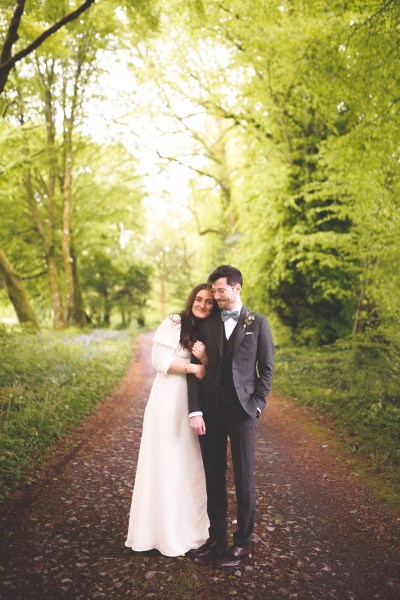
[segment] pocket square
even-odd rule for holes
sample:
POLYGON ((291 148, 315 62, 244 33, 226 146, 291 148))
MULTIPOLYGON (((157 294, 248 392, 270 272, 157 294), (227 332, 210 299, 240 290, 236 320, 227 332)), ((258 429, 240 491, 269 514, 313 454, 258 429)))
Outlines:
POLYGON ((246 335, 252 335, 255 333, 253 332, 246 332, 245 336, 246 335))

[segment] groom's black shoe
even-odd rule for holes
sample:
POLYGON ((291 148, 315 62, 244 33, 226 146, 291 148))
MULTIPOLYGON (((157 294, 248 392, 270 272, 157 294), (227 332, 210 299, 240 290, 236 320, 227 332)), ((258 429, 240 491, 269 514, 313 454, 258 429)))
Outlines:
POLYGON ((235 568, 241 567, 244 561, 244 559, 250 555, 252 548, 250 543, 249 545, 242 547, 236 546, 234 545, 230 547, 228 551, 221 556, 216 562, 216 567, 224 569, 235 568))
POLYGON ((226 549, 227 545, 227 541, 226 538, 216 538, 210 537, 203 545, 194 551, 194 557, 199 558, 205 559, 214 557, 220 552, 226 549))

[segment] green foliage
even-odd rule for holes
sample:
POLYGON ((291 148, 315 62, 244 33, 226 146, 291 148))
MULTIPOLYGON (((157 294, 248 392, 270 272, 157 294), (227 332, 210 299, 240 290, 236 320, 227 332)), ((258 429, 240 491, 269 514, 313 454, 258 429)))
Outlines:
POLYGON ((83 295, 88 316, 97 326, 110 323, 111 311, 115 308, 120 311, 122 324, 129 325, 133 312, 142 323, 144 319, 143 312, 147 301, 151 269, 146 262, 142 251, 143 241, 144 217, 141 203, 143 195, 137 176, 132 171, 133 157, 120 145, 115 144, 105 147, 91 144, 82 148, 76 166, 75 208, 73 214, 74 240, 83 295))
POLYGON ((213 110, 236 123, 237 146, 244 148, 242 159, 242 182, 233 189, 237 214, 242 215, 239 225, 240 243, 233 257, 249 274, 252 298, 265 310, 274 310, 291 329, 295 340, 317 344, 326 343, 349 334, 353 328, 358 331, 388 322, 388 286, 398 299, 391 303, 392 309, 399 304, 400 295, 392 269, 398 258, 399 221, 399 175, 398 151, 400 140, 397 94, 398 80, 398 35, 399 7, 397 3, 377 3, 369 7, 358 2, 337 3, 327 19, 327 3, 293 3, 289 10, 285 3, 271 2, 267 12, 260 2, 234 2, 229 12, 214 4, 210 6, 216 30, 227 46, 231 45, 229 73, 247 72, 226 110, 226 100, 213 104, 213 110))
MULTIPOLYGON (((399 4, 378 0, 372 4, 358 2, 295 2, 234 0, 228 5, 207 1, 162 3, 130 0, 118 4, 107 0, 48 40, 9 87, 6 134, 17 153, 5 148, 1 168, 13 176, 11 183, 0 183, 0 196, 5 199, 6 217, 0 226, 8 254, 16 264, 43 313, 49 303, 43 277, 35 279, 43 270, 43 256, 23 192, 24 165, 32 164, 39 212, 46 212, 45 190, 41 189, 48 167, 45 131, 40 120, 39 91, 33 69, 37 62, 42 72, 54 62, 56 75, 52 93, 60 117, 63 91, 61 71, 67 72, 85 48, 84 81, 79 88, 79 108, 83 117, 88 107, 83 100, 94 93, 93 81, 100 70, 98 60, 132 44, 133 79, 145 91, 130 98, 136 120, 147 112, 157 126, 183 141, 179 150, 158 153, 160 169, 179 165, 193 176, 187 186, 187 206, 194 218, 179 244, 171 243, 179 260, 163 260, 154 241, 155 268, 175 280, 163 290, 174 305, 181 295, 175 292, 204 277, 216 262, 235 262, 245 271, 250 301, 258 310, 273 311, 292 332, 292 339, 313 344, 329 343, 354 331, 366 331, 372 327, 388 332, 391 323, 399 317, 400 289, 394 266, 399 258, 399 187, 398 40, 399 4), (25 99, 24 127, 18 107, 17 96, 25 99), (11 222, 17 222, 21 237, 14 235, 11 222)), ((116 144, 94 158, 82 135, 74 147, 72 238, 80 275, 104 253, 98 242, 110 253, 111 264, 126 273, 129 266, 122 257, 116 263, 118 228, 141 230, 141 186, 126 182, 126 155, 116 144)), ((23 19, 19 44, 23 45, 69 9, 68 2, 33 2, 23 19)), ((63 140, 57 130, 57 163, 63 162, 63 140)), ((4 32, 12 4, 3 11, 1 25, 4 32)), ((136 245, 134 264, 141 264, 142 248, 136 245)), ((56 243, 61 235, 61 214, 57 214, 56 243)), ((86 290, 82 293, 93 304, 93 286, 86 290)), ((166 193, 174 203, 173 190, 166 193)))
POLYGON ((400 355, 399 340, 386 341, 375 337, 358 336, 353 343, 343 341, 318 349, 284 346, 277 349, 274 386, 303 404, 314 406, 319 412, 329 415, 334 421, 338 431, 344 433, 354 452, 360 452, 370 458, 375 468, 392 470, 400 484, 400 381, 399 377, 400 355))
POLYGON ((87 315, 94 326, 110 326, 112 312, 118 310, 121 317, 120 326, 125 327, 130 325, 134 316, 137 324, 144 325, 145 318, 144 313, 150 290, 150 268, 143 264, 133 264, 130 259, 128 267, 124 269, 117 257, 114 261, 110 255, 99 252, 91 256, 83 256, 81 272, 85 295, 87 310, 87 315))
MULTIPOLYGON (((95 5, 81 18, 71 23, 49 39, 33 54, 29 55, 10 77, 0 105, 0 242, 15 269, 21 276, 34 300, 34 307, 42 321, 55 311, 54 300, 58 295, 77 300, 78 293, 71 294, 71 282, 66 279, 64 271, 66 256, 62 243, 70 231, 69 250, 74 259, 75 291, 79 288, 81 256, 99 255, 99 247, 115 254, 125 254, 117 259, 123 274, 132 273, 132 269, 140 269, 137 281, 141 294, 140 302, 136 293, 132 309, 139 307, 139 318, 143 320, 143 278, 146 268, 136 257, 141 250, 126 242, 144 226, 139 205, 143 195, 133 173, 133 159, 122 146, 111 144, 105 149, 90 147, 90 140, 81 133, 84 121, 90 110, 87 101, 95 95, 94 82, 100 71, 98 64, 99 56, 130 43, 123 37, 128 26, 140 27, 140 33, 130 37, 140 38, 158 25, 158 3, 129 0, 121 4, 111 0, 95 5), (66 187, 71 210, 69 230, 63 227, 63 205, 66 187), (72 192, 65 178, 66 164, 72 161, 72 192), (71 147, 66 143, 71 132, 71 147), (131 254, 130 265, 127 260, 128 250, 131 254)), ((19 39, 14 51, 26 46, 51 24, 71 10, 70 2, 32 2, 25 12, 19 30, 19 39)), ((4 35, 11 15, 11 5, 7 11, 0 10, 0 28, 4 35)), ((93 297, 93 288, 85 290, 83 281, 80 288, 88 309, 93 297)), ((125 305, 123 318, 129 322, 131 309, 125 305)), ((7 294, 1 289, 2 302, 6 302, 7 294)), ((119 298, 120 307, 128 303, 119 298)))
POLYGON ((48 450, 75 425, 94 409, 97 403, 107 396, 123 375, 131 356, 132 336, 127 333, 97 331, 64 335, 47 334, 31 336, 15 333, 8 333, 3 328, 0 332, 0 488, 2 494, 15 482, 25 478, 30 469, 47 454, 48 450))

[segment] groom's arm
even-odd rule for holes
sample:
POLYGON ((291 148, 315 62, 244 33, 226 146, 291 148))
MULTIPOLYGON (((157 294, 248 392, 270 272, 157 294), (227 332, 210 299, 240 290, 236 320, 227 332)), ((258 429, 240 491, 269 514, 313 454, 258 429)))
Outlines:
POLYGON ((257 407, 260 412, 265 408, 266 403, 266 399, 272 387, 273 368, 274 346, 271 331, 267 319, 261 315, 261 321, 258 339, 257 352, 257 365, 258 379, 254 393, 254 397, 256 401, 257 407))
MULTIPOLYGON (((194 413, 202 413, 202 407, 201 396, 199 387, 203 384, 192 374, 187 374, 188 400, 188 410, 189 414, 194 413)), ((197 360, 192 358, 191 363, 200 364, 197 360)))
MULTIPOLYGON (((190 421, 190 425, 194 433, 201 435, 205 434, 206 429, 203 417, 203 411, 201 395, 202 389, 201 391, 202 382, 191 375, 187 375, 188 399, 188 409, 190 421)), ((201 324, 200 322, 197 333, 197 340, 202 341, 201 324)), ((191 359, 191 363, 198 364, 201 362, 192 354, 191 359)))
MULTIPOLYGON (((197 378, 191 375, 187 375, 188 397, 188 405, 191 430, 198 435, 204 435, 206 431, 205 423, 203 417, 200 388, 202 384, 197 378)), ((191 362, 199 362, 193 356, 191 362)))
MULTIPOLYGON (((202 414, 201 388, 199 387, 203 384, 194 376, 188 373, 187 377, 188 399, 188 409, 189 415, 192 413, 198 413, 202 414)), ((201 322, 197 324, 196 339, 199 341, 203 341, 203 323, 201 322)), ((192 353, 190 362, 194 364, 200 364, 200 362, 192 353)))

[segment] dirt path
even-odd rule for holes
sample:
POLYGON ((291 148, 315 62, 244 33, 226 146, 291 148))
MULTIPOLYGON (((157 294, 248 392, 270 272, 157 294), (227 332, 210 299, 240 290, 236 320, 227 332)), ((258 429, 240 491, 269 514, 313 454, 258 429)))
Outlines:
POLYGON ((303 409, 274 396, 258 425, 257 460, 258 513, 253 558, 244 568, 233 573, 216 571, 206 564, 184 557, 172 559, 149 553, 135 553, 124 547, 128 516, 144 408, 154 374, 150 361, 150 333, 139 336, 136 357, 125 379, 113 395, 68 439, 68 446, 57 450, 36 484, 19 492, 12 505, 3 512, 0 598, 18 600, 42 599, 105 600, 146 598, 179 599, 223 599, 370 600, 394 600, 400 598, 399 567, 399 521, 379 504, 339 457, 329 436, 324 442, 312 435, 312 420, 303 409))

